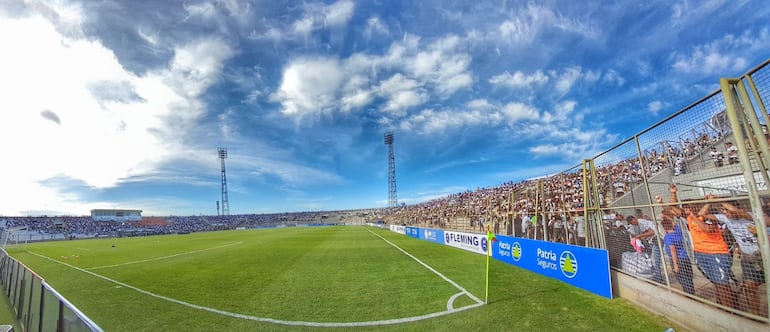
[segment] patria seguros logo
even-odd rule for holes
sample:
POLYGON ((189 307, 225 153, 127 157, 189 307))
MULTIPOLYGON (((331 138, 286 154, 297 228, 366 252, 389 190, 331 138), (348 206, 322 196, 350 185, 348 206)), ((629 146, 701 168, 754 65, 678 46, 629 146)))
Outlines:
POLYGON ((514 243, 511 250, 511 254, 514 261, 518 261, 520 260, 522 255, 522 251, 521 246, 519 242, 514 242, 514 243))
POLYGON ((578 268, 578 262, 575 255, 569 251, 564 251, 557 257, 556 253, 550 250, 544 250, 538 247, 536 251, 537 257, 537 265, 544 269, 556 270, 558 268, 566 278, 572 278, 577 274, 578 268))

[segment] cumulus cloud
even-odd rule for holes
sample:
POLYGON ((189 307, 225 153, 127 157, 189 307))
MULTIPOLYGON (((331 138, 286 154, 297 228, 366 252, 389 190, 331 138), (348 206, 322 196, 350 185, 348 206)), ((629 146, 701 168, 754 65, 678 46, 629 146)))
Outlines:
POLYGON ((290 63, 284 71, 282 80, 278 91, 271 96, 272 100, 282 103, 282 113, 286 115, 303 115, 330 110, 335 107, 339 91, 344 77, 342 69, 336 59, 324 58, 298 59, 290 63))
POLYGON ((739 35, 728 34, 721 38, 705 44, 693 46, 691 53, 675 52, 672 55, 672 67, 675 71, 684 73, 715 74, 730 72, 736 73, 746 69, 750 65, 743 53, 749 52, 753 52, 761 45, 767 44, 770 40, 770 35, 766 27, 756 32, 750 31, 745 31, 739 35))
POLYGON ((533 120, 538 119, 539 115, 538 111, 535 107, 525 104, 516 102, 512 102, 505 105, 501 110, 505 117, 511 123, 516 122, 522 120, 533 120))
POLYGON ((459 51, 462 41, 458 36, 450 35, 421 47, 420 39, 407 34, 402 40, 393 43, 385 54, 375 55, 356 53, 346 59, 314 58, 293 59, 283 69, 281 85, 271 96, 272 101, 280 103, 282 107, 282 114, 289 116, 298 116, 322 112, 350 111, 364 108, 378 101, 383 102, 375 108, 389 116, 402 117, 415 107, 426 103, 434 96, 446 99, 460 90, 469 88, 474 80, 469 68, 472 58, 467 54, 459 51))

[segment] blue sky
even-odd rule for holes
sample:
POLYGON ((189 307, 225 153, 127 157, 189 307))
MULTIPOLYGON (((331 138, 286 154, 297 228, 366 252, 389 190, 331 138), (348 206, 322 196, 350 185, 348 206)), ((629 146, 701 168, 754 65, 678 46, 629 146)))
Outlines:
POLYGON ((718 78, 739 76, 770 57, 770 8, 765 1, 336 1, 38 1, 0 0, 0 152, 2 156, 0 215, 87 214, 94 208, 143 209, 145 215, 215 214, 221 182, 217 147, 228 148, 227 171, 230 214, 356 209, 388 206, 386 131, 394 131, 398 200, 409 205, 449 194, 550 174, 572 167, 630 137, 718 88, 718 78))

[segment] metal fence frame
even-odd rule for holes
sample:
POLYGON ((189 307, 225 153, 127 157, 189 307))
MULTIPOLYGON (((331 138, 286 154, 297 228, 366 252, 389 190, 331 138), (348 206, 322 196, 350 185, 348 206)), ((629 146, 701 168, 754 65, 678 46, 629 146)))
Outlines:
POLYGON ((58 332, 79 331, 90 331, 99 332, 103 330, 48 284, 39 276, 25 265, 9 255, 5 250, 0 248, 0 284, 5 294, 9 299, 16 314, 16 318, 24 331, 35 332, 54 331, 58 332))

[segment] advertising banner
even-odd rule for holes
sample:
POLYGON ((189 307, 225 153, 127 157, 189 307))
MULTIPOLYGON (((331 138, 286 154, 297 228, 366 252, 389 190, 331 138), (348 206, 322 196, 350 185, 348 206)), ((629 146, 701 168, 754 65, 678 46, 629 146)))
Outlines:
POLYGON ((397 225, 390 225, 390 229, 391 231, 396 233, 405 234, 406 228, 405 226, 397 225))
POLYGON ((420 238, 420 228, 408 226, 405 229, 405 235, 415 238, 420 238))
POLYGON ((460 232, 450 231, 443 231, 443 244, 473 252, 481 254, 486 254, 487 250, 487 238, 485 234, 480 234, 460 232))
POLYGON ((492 257, 505 262, 551 278, 557 279, 574 286, 604 297, 612 298, 611 282, 608 252, 606 250, 569 245, 500 235, 496 235, 498 242, 492 243, 492 257))
POLYGON ((444 231, 442 230, 430 229, 420 229, 420 239, 440 244, 444 244, 444 231))

